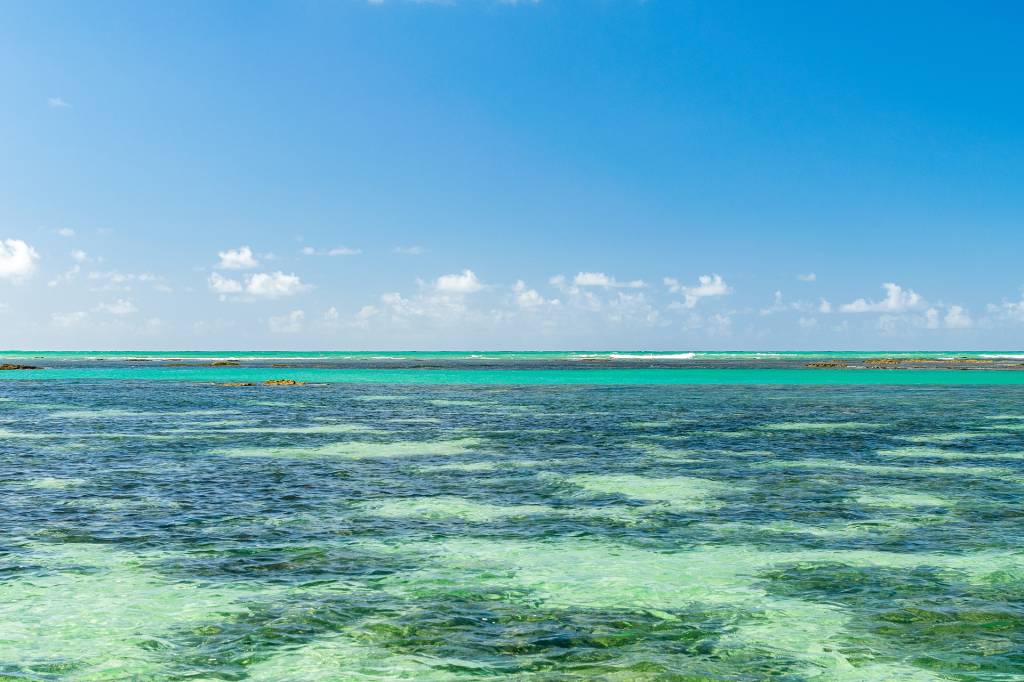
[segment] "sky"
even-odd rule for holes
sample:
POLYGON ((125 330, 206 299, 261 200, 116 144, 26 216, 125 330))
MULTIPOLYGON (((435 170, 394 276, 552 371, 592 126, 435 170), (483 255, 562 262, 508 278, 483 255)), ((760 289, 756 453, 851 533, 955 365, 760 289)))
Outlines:
POLYGON ((709 349, 1024 349, 1024 51, 1019 48, 1024 7, 1018 3, 767 3, 665 0, 534 0, 183 2, 0 2, 0 349, 709 349))

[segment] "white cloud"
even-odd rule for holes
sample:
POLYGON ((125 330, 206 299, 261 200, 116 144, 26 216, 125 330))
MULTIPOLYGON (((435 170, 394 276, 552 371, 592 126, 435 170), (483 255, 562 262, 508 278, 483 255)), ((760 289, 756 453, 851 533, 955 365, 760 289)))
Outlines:
POLYGON ((83 263, 89 260, 88 254, 84 250, 76 249, 70 253, 72 259, 79 263, 83 263))
POLYGON ((905 290, 897 284, 884 282, 883 286, 887 293, 885 298, 880 301, 868 301, 864 298, 860 298, 850 303, 839 306, 842 313, 864 313, 873 312, 898 313, 914 309, 923 305, 923 298, 911 289, 905 290))
POLYGON ((773 297, 773 303, 768 307, 761 309, 760 314, 763 315, 770 315, 778 312, 782 312, 788 309, 781 291, 775 291, 773 297))
POLYGON ((560 274, 550 278, 549 282, 566 295, 569 303, 574 307, 592 311, 596 311, 602 309, 604 305, 603 299, 590 290, 584 289, 574 283, 569 284, 565 276, 560 274))
POLYGON ((0 243, 0 279, 7 279, 15 282, 19 282, 31 276, 35 269, 39 256, 33 247, 19 239, 6 239, 0 243))
POLYGON ((63 283, 68 283, 77 278, 81 271, 81 265, 75 264, 69 269, 46 284, 50 287, 55 287, 63 283))
POLYGON ((69 108, 72 106, 66 101, 60 97, 49 97, 47 101, 50 108, 69 108))
POLYGON ((277 271, 273 273, 258 273, 250 276, 246 285, 246 292, 256 297, 276 298, 294 295, 308 289, 308 285, 303 284, 298 276, 277 271))
POLYGON ((124 299, 120 299, 112 303, 101 303, 94 309, 98 312, 103 312, 119 316, 127 315, 138 311, 137 307, 130 301, 124 299))
POLYGON ((642 292, 630 293, 619 291, 608 303, 606 320, 613 323, 636 323, 646 325, 654 325, 659 322, 660 314, 658 310, 650 304, 642 292))
POLYGON ((243 288, 242 283, 236 280, 224 277, 218 273, 212 273, 208 279, 209 286, 212 290, 220 294, 229 294, 240 293, 243 288))
POLYGON ((812 318, 800 317, 798 320, 798 324, 802 330, 803 329, 808 330, 817 328, 818 324, 818 320, 816 318, 812 318))
POLYGON ((816 282, 816 274, 813 272, 803 274, 798 274, 797 279, 804 282, 816 282))
POLYGON ((612 285, 612 279, 603 273, 593 272, 580 272, 575 277, 573 281, 574 285, 579 286, 599 286, 608 287, 612 285))
POLYGON ((408 246, 399 246, 394 249, 394 252, 398 254, 416 256, 423 254, 424 250, 421 246, 415 245, 408 246))
POLYGON ((513 288, 515 302, 518 307, 524 309, 530 309, 539 308, 546 305, 559 305, 559 299, 546 299, 538 293, 535 289, 531 289, 521 280, 516 282, 513 288))
POLYGON ((338 247, 323 251, 314 248, 310 246, 304 246, 301 251, 303 255, 312 256, 352 256, 361 254, 363 250, 346 247, 338 247))
POLYGON ((243 246, 237 249, 230 249, 217 253, 220 261, 217 267, 221 269, 230 269, 234 270, 249 269, 255 268, 260 264, 254 256, 252 249, 248 246, 243 246))
POLYGON ((728 335, 731 329, 732 319, 728 314, 717 313, 708 318, 707 324, 708 331, 713 334, 722 335, 728 335))
POLYGON ((55 313, 51 315, 51 322, 55 327, 68 328, 76 327, 87 319, 88 313, 81 311, 67 313, 55 313))
POLYGON ((683 308, 694 308, 701 298, 721 296, 731 293, 731 289, 720 275, 716 274, 710 275, 703 275, 698 278, 698 285, 691 287, 683 286, 677 279, 667 277, 663 280, 671 293, 682 293, 684 297, 683 308))
POLYGON ((1008 301, 1004 300, 999 304, 989 304, 987 307, 988 312, 993 314, 999 318, 1005 320, 1020 322, 1024 322, 1024 296, 1023 294, 1020 301, 1008 301))
POLYGON ((59 236, 66 237, 73 237, 75 234, 75 230, 70 228, 59 228, 56 232, 59 236))
POLYGON ((485 287, 479 280, 473 271, 466 269, 460 274, 450 274, 441 276, 436 280, 435 287, 438 292, 448 294, 460 295, 474 293, 479 291, 485 287))
POLYGON ((309 289, 309 285, 304 284, 298 276, 277 271, 272 273, 257 273, 249 275, 242 281, 225 277, 217 273, 212 273, 208 279, 210 289, 221 295, 223 301, 230 295, 244 294, 250 297, 272 299, 290 296, 300 293, 309 289))
POLYGON ((294 310, 284 316, 269 318, 269 327, 271 332, 292 334, 302 332, 305 315, 304 311, 300 310, 294 310))
POLYGON ((944 324, 946 328, 957 329, 968 328, 973 325, 973 321, 969 314, 963 307, 956 305, 951 305, 948 309, 944 318, 944 324))
POLYGON ((90 271, 86 278, 99 284, 91 289, 98 292, 107 291, 131 291, 133 283, 148 283, 158 289, 167 289, 161 277, 148 273, 124 273, 117 271, 90 271))
POLYGON ((366 305, 361 308, 357 314, 357 319, 364 322, 379 315, 380 311, 375 305, 366 305))
POLYGON ((574 277, 573 284, 576 286, 591 286, 609 288, 642 288, 647 285, 641 280, 635 280, 628 282, 620 282, 602 272, 580 272, 574 277))
POLYGON ((818 308, 818 311, 824 314, 832 313, 832 305, 827 299, 821 298, 818 308))

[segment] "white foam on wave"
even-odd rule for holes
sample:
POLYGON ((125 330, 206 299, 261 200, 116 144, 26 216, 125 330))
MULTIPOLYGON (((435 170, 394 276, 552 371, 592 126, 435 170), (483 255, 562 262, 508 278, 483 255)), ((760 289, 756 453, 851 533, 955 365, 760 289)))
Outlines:
POLYGON ((571 356, 571 359, 614 359, 621 360, 625 359, 652 360, 675 359, 692 359, 696 357, 696 353, 690 352, 684 353, 603 353, 579 354, 571 356))
POLYGON ((978 357, 989 359, 1017 359, 1024 360, 1024 354, 982 354, 978 357))

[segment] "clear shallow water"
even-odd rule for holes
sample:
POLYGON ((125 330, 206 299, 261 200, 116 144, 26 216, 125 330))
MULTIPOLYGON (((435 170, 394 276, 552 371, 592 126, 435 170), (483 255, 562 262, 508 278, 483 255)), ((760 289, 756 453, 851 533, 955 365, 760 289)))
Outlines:
POLYGON ((217 352, 46 352, 0 351, 0 362, 29 365, 38 369, 2 372, 0 381, 85 380, 222 382, 261 382, 273 379, 287 379, 310 383, 363 383, 501 385, 590 384, 594 385, 745 384, 816 384, 991 385, 1024 384, 1024 353, 1007 351, 870 353, 864 352, 649 352, 645 351, 553 352, 262 352, 237 351, 217 352))
MULTIPOLYGON (((0 674, 19 679, 198 679, 261 680, 357 679, 1018 680, 1024 676, 1024 385, 906 385, 489 385, 338 383, 292 387, 230 387, 187 381, 117 381, 99 380, 0 381, 0 674)), ((144 372, 253 372, 269 368, 145 368, 144 372)), ((934 371, 949 378, 997 373, 934 371)))

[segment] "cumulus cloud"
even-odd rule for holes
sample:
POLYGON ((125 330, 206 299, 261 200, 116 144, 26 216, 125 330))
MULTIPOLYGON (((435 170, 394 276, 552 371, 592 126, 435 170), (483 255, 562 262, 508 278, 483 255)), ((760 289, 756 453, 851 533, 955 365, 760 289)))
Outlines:
POLYGON ((675 278, 666 277, 663 281, 671 293, 680 293, 684 296, 683 307, 693 309, 702 298, 722 296, 730 294, 732 290, 721 276, 717 274, 699 276, 697 286, 684 286, 675 278))
POLYGON ((6 279, 17 283, 31 276, 35 270, 39 256, 35 249, 24 241, 19 239, 5 239, 0 244, 0 279, 6 279))
POLYGON ((76 249, 70 253, 72 259, 79 263, 83 263, 89 260, 88 254, 84 250, 76 249))
POLYGON ((549 282, 565 294, 569 303, 574 307, 592 311, 596 311, 602 309, 604 305, 603 299, 592 291, 586 288, 576 285, 574 279, 573 283, 569 283, 564 275, 559 274, 550 278, 549 282))
POLYGON ((782 312, 788 309, 788 307, 784 300, 783 292, 779 291, 775 291, 773 297, 773 303, 768 307, 761 309, 760 314, 763 315, 770 315, 778 312, 782 312))
POLYGON ((373 305, 364 305, 359 311, 356 316, 358 324, 364 325, 371 319, 380 315, 380 309, 373 305))
POLYGON ((813 272, 809 272, 811 273, 799 274, 797 275, 797 279, 804 282, 816 282, 816 274, 813 272))
POLYGON ((852 302, 840 306, 840 311, 846 313, 868 313, 872 312, 899 313, 923 306, 923 298, 912 290, 903 288, 895 283, 883 283, 883 287, 886 291, 886 297, 880 301, 870 301, 860 298, 852 302))
POLYGON ((223 269, 238 270, 251 269, 256 267, 260 264, 255 257, 252 250, 249 246, 243 246, 237 249, 229 249, 218 253, 219 260, 218 268, 223 269))
POLYGON ((660 317, 660 313, 648 300, 643 292, 629 293, 620 291, 608 301, 606 319, 610 322, 619 324, 624 323, 651 325, 658 324, 660 317))
POLYGON ((303 284, 298 276, 277 271, 273 273, 258 273, 250 276, 246 285, 246 291, 253 296, 271 298, 276 298, 294 295, 308 289, 307 285, 303 284))
POLYGON ((820 298, 818 303, 800 300, 789 302, 786 301, 781 291, 776 291, 773 296, 773 301, 771 305, 761 309, 759 314, 766 316, 791 310, 806 315, 816 313, 827 314, 832 311, 832 304, 824 298, 820 298))
POLYGON ((1024 322, 1024 294, 1019 301, 1010 301, 1004 300, 999 304, 989 304, 987 307, 988 312, 1000 319, 1009 321, 1024 322))
POLYGON ((76 234, 74 229, 64 227, 66 228, 60 228, 55 232, 60 236, 69 238, 74 236, 76 234))
POLYGON ((304 310, 294 310, 286 315, 278 317, 272 317, 268 320, 270 332, 277 333, 294 334, 302 331, 305 315, 304 310))
POLYGON ((114 270, 110 271, 90 271, 86 277, 95 284, 92 291, 130 291, 135 283, 151 284, 154 288, 168 290, 162 278, 150 273, 127 273, 114 270))
POLYGON ((241 282, 223 276, 218 273, 212 273, 208 279, 209 286, 212 290, 220 294, 232 294, 239 293, 243 290, 243 286, 241 282))
POLYGON ((60 97, 49 97, 47 101, 50 108, 69 108, 72 106, 66 101, 60 97))
POLYGON ((318 250, 310 246, 305 246, 301 251, 303 255, 312 256, 352 256, 361 254, 363 250, 346 247, 338 247, 326 250, 318 250))
POLYGON ((514 300, 517 306, 522 309, 534 309, 549 305, 560 305, 559 299, 547 299, 541 295, 534 289, 528 288, 524 281, 520 280, 513 286, 514 300))
POLYGON ((944 324, 946 328, 957 329, 969 328, 973 325, 973 321, 969 314, 963 307, 956 305, 951 305, 948 309, 944 318, 944 324))
POLYGON ((51 315, 51 324, 56 327, 63 328, 70 328, 78 326, 88 318, 88 313, 81 311, 66 313, 55 313, 51 315))
POLYGON ((47 283, 48 287, 53 287, 70 282, 77 278, 81 271, 81 265, 76 264, 47 283))
POLYGON ((101 303, 94 309, 98 312, 102 312, 120 316, 127 315, 138 311, 137 307, 130 301, 123 299, 119 299, 112 303, 101 303))
POLYGON ((456 295, 471 294, 479 291, 485 287, 472 270, 466 269, 461 274, 450 274, 444 275, 438 278, 435 283, 435 289, 440 293, 456 295))
POLYGON ((642 288, 647 285, 641 280, 635 280, 627 282, 619 282, 614 278, 609 276, 602 272, 580 272, 574 277, 573 284, 576 286, 586 286, 610 288, 642 288))
POLYGON ((208 279, 209 288, 220 295, 223 300, 233 295, 243 295, 254 298, 275 299, 294 295, 307 290, 311 287, 302 282, 299 276, 276 271, 272 273, 257 273, 246 276, 242 281, 222 276, 218 273, 212 273, 208 279))

